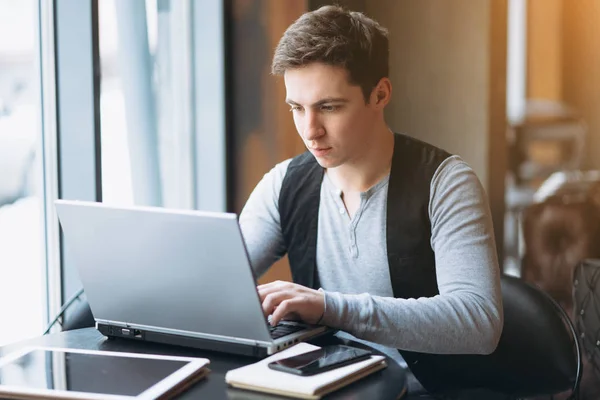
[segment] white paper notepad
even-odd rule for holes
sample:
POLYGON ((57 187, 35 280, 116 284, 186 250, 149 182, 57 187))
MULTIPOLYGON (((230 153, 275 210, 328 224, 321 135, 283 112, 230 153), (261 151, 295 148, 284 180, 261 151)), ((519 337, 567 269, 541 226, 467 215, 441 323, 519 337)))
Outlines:
POLYGON ((375 355, 366 360, 311 376, 301 376, 270 369, 267 363, 318 349, 320 347, 305 343, 300 343, 292 347, 256 363, 229 371, 225 377, 226 382, 232 387, 308 399, 318 399, 326 394, 336 390, 383 368, 387 366, 384 356, 375 355))

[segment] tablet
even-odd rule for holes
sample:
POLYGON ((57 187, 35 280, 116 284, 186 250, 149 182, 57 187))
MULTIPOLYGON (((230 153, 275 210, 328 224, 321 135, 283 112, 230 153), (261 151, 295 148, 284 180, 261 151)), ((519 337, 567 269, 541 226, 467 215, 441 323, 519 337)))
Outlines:
POLYGON ((204 376, 207 372, 208 359, 87 350, 39 347, 29 347, 8 355, 0 360, 0 398, 27 399, 33 398, 64 399, 146 400, 155 399, 181 391, 204 376))

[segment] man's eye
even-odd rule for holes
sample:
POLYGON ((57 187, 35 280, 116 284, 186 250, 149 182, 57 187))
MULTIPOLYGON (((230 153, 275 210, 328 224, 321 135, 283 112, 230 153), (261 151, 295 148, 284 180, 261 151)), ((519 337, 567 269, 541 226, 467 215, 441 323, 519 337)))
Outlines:
POLYGON ((322 111, 328 112, 332 112, 337 110, 338 108, 338 106, 332 105, 322 105, 321 108, 322 111))
POLYGON ((291 105, 290 111, 300 111, 301 109, 301 107, 299 106, 294 106, 296 105, 292 106, 291 105))

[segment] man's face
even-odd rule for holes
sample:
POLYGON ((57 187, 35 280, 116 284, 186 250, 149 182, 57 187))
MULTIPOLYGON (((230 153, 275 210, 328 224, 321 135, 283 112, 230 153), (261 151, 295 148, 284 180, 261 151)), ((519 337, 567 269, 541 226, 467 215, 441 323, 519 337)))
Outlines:
POLYGON ((333 168, 359 160, 369 146, 370 137, 377 118, 381 118, 381 110, 371 106, 372 102, 366 104, 361 88, 348 82, 348 74, 345 69, 314 62, 304 67, 287 70, 284 75, 287 97, 286 101, 291 107, 296 128, 306 146, 323 168, 333 168))

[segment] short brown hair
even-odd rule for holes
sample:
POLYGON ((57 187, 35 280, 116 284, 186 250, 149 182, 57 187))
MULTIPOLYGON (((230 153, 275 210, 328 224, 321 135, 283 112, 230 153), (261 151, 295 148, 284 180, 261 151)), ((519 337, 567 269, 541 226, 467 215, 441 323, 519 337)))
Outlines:
POLYGON ((389 55, 388 35, 387 30, 373 20, 358 12, 349 11, 337 6, 325 6, 313 11, 304 14, 288 27, 276 48, 272 65, 272 73, 276 75, 283 75, 286 70, 301 67, 312 63, 319 62, 334 66, 342 67, 348 71, 350 83, 360 86, 367 102, 373 89, 383 77, 388 77, 389 71, 388 59, 389 55))

